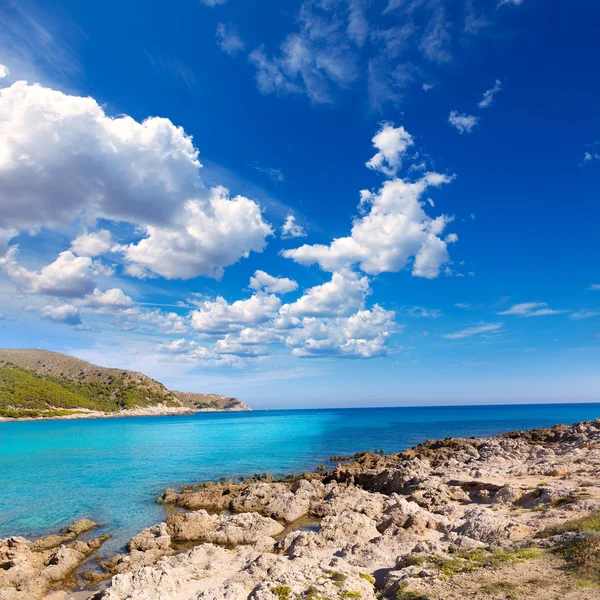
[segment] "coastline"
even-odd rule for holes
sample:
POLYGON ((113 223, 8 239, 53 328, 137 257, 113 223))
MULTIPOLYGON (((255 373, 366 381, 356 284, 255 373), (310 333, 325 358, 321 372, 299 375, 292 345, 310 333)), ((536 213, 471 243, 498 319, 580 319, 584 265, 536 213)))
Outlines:
POLYGON ((84 581, 101 587, 77 587, 65 577, 101 548, 102 538, 71 542, 72 532, 81 528, 81 523, 35 542, 12 538, 0 541, 0 554, 8 567, 0 573, 0 590, 10 579, 14 564, 21 565, 13 581, 20 581, 28 595, 8 595, 15 599, 164 600, 292 600, 303 598, 385 598, 405 600, 449 600, 455 598, 494 598, 493 593, 518 594, 520 600, 595 599, 600 588, 594 547, 579 562, 593 561, 589 571, 572 560, 572 548, 600 541, 600 420, 567 426, 512 432, 489 438, 450 438, 430 441, 390 456, 372 452, 360 453, 323 472, 305 473, 279 480, 263 476, 241 482, 226 481, 166 491, 160 499, 168 508, 166 521, 143 530, 131 539, 125 551, 102 563, 102 571, 88 572, 84 581), (48 594, 51 580, 60 590, 48 594), (29 568, 29 580, 18 579, 29 568))
POLYGON ((78 411, 68 415, 64 415, 48 417, 39 416, 35 417, 20 417, 16 418, 4 417, 0 417, 0 422, 43 421, 68 420, 93 419, 108 419, 134 417, 148 417, 189 415, 199 413, 228 412, 250 412, 253 410, 246 406, 238 408, 218 410, 213 408, 193 409, 186 407, 169 407, 162 405, 135 409, 126 409, 116 413, 110 413, 99 411, 95 411, 84 409, 72 409, 78 411))

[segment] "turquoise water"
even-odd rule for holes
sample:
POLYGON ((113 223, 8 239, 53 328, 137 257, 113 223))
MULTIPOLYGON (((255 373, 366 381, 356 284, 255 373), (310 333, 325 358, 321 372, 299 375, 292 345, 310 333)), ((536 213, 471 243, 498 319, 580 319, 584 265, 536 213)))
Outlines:
POLYGON ((60 421, 0 423, 0 535, 37 535, 81 517, 89 517, 105 525, 104 529, 115 535, 104 552, 119 548, 139 530, 163 519, 163 508, 154 501, 165 488, 193 482, 265 472, 281 474, 314 469, 321 464, 327 464, 330 456, 382 448, 388 452, 397 451, 428 439, 455 436, 489 435, 507 431, 600 418, 600 404, 550 405, 304 410, 201 414, 186 416, 60 421))

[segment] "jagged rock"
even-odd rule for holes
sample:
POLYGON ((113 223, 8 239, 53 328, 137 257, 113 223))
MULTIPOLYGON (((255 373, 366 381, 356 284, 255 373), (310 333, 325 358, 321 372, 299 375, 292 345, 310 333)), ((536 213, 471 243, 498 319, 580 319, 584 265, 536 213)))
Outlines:
POLYGON ((505 485, 496 492, 493 497, 493 501, 496 503, 508 504, 512 504, 516 502, 521 496, 521 492, 515 489, 508 485, 505 485))
POLYGON ((228 545, 252 544, 260 541, 264 545, 264 538, 279 534, 285 529, 280 523, 268 517, 264 517, 256 513, 244 513, 232 515, 211 515, 203 510, 193 512, 173 515, 168 519, 167 526, 173 540, 180 542, 207 542, 228 545))
POLYGON ((35 541, 32 547, 33 551, 44 550, 54 548, 62 544, 67 543, 75 539, 80 535, 97 527, 96 523, 88 519, 81 519, 62 529, 60 533, 50 535, 35 541))
POLYGON ((508 538, 510 534, 510 523, 505 520, 498 517, 491 511, 485 508, 476 508, 471 510, 464 515, 464 523, 453 530, 455 532, 479 541, 489 543, 496 542, 502 539, 508 538))
POLYGON ((374 518, 382 514, 389 502, 389 498, 383 494, 375 493, 370 493, 362 489, 354 487, 334 487, 324 500, 313 504, 311 512, 315 515, 321 517, 338 514, 344 511, 349 510, 361 513, 371 518, 374 518))
POLYGON ((325 539, 334 540, 362 540, 367 541, 381 536, 376 527, 376 522, 365 515, 353 511, 345 510, 340 514, 326 517, 321 521, 320 533, 325 539))
POLYGON ((62 544, 55 548, 55 543, 58 538, 72 540, 82 533, 96 526, 92 521, 81 520, 64 529, 61 534, 53 534, 34 542, 15 537, 0 540, 0 600, 36 600, 44 597, 46 592, 52 584, 62 581, 105 541, 111 536, 106 535, 86 542, 76 541, 69 545, 62 544))

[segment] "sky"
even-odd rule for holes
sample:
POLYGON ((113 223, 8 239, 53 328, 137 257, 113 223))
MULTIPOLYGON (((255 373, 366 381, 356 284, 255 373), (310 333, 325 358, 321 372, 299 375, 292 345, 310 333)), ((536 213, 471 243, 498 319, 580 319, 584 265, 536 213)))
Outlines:
POLYGON ((136 3, 6 0, 0 7, 0 346, 53 349, 102 365, 142 371, 174 389, 235 395, 256 408, 275 408, 599 401, 600 383, 600 217, 599 4, 591 0, 569 3, 552 0, 194 0, 136 3))

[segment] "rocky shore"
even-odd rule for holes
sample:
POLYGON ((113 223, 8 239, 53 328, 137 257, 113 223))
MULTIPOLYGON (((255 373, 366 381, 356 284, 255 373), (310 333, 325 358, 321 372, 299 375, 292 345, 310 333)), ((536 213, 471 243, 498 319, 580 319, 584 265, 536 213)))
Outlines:
POLYGON ((12 418, 0 416, 0 422, 36 421, 41 420, 58 420, 91 419, 118 418, 133 417, 167 416, 184 415, 209 412, 248 412, 253 410, 246 405, 240 402, 240 406, 236 406, 232 408, 192 408, 185 406, 169 406, 161 405, 127 409, 112 413, 100 411, 88 410, 80 408, 63 415, 57 414, 50 417, 45 416, 12 418))
MULTIPOLYGON (((567 426, 511 433, 497 437, 430 441, 400 453, 386 456, 370 451, 339 462, 335 468, 276 481, 266 477, 240 483, 222 482, 166 491, 161 498, 169 514, 166 521, 142 531, 128 543, 126 551, 103 562, 100 570, 89 568, 91 555, 101 546, 102 537, 78 542, 82 521, 58 534, 33 542, 18 538, 0 539, 0 600, 246 600, 328 600, 353 598, 403 600, 501 599, 586 600, 600 599, 600 420, 567 426), (73 588, 77 568, 80 588, 73 588)), ((83 532, 94 526, 86 521, 83 532)))

